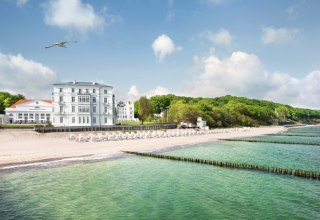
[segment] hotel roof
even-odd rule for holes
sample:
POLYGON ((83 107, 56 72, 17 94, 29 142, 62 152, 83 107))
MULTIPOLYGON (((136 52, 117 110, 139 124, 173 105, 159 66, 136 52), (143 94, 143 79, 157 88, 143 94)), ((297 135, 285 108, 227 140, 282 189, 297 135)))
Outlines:
POLYGON ((71 81, 73 82, 58 83, 52 84, 55 85, 71 85, 86 86, 101 86, 99 87, 105 86, 114 88, 113 87, 113 86, 102 84, 95 82, 83 82, 71 81))
POLYGON ((17 104, 18 105, 32 101, 41 101, 46 102, 52 104, 52 100, 29 100, 25 99, 27 100, 18 100, 17 102, 10 106, 10 108, 16 108, 17 104))

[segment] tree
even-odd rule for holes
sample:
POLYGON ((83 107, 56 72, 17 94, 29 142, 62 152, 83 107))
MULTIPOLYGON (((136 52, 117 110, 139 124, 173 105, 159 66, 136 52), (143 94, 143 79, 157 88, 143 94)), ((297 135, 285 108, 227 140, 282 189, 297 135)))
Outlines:
POLYGON ((146 119, 152 114, 152 107, 150 101, 144 95, 142 98, 141 96, 139 100, 138 101, 138 110, 137 108, 138 118, 141 120, 142 124, 143 124, 146 119))
POLYGON ((13 95, 7 92, 0 92, 0 114, 4 114, 5 112, 4 113, 5 108, 9 107, 15 103, 20 100, 24 99, 26 98, 22 95, 21 94, 13 95))

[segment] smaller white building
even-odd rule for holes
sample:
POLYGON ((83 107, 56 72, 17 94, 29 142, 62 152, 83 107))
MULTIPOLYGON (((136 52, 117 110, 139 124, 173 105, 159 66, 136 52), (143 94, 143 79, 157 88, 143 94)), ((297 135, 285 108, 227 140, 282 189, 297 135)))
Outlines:
POLYGON ((203 122, 202 117, 198 117, 197 120, 197 127, 203 130, 209 130, 209 128, 210 127, 206 126, 206 121, 204 121, 203 122))
POLYGON ((117 104, 117 122, 130 122, 139 121, 139 119, 135 118, 134 117, 134 103, 133 101, 129 101, 123 102, 125 101, 119 101, 117 104))
POLYGON ((11 124, 44 124, 51 120, 52 112, 52 101, 50 100, 20 100, 8 108, 5 109, 6 121, 6 123, 11 124))

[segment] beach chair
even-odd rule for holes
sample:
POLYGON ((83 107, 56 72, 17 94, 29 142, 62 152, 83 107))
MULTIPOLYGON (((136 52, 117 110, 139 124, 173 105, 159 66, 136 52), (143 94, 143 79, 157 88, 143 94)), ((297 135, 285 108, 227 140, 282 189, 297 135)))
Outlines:
POLYGON ((76 138, 75 134, 69 134, 69 141, 73 141, 77 139, 76 138))

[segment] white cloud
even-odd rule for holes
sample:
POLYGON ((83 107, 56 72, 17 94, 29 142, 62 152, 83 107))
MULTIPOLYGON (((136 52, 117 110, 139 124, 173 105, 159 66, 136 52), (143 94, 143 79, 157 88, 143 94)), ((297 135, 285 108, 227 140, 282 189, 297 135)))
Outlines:
POLYGON ((261 40, 263 44, 275 44, 279 45, 296 41, 297 40, 297 36, 299 32, 299 30, 297 29, 279 28, 267 27, 263 27, 262 29, 262 33, 261 40))
POLYGON ((258 57, 253 54, 249 54, 239 51, 232 53, 231 56, 223 60, 214 55, 202 58, 198 58, 198 63, 196 64, 202 68, 203 73, 197 76, 188 86, 187 90, 194 96, 201 96, 212 97, 226 95, 226 94, 248 96, 252 96, 252 94, 258 95, 264 92, 259 90, 264 90, 264 79, 265 75, 262 64, 258 58, 258 57), (259 85, 260 88, 255 87, 259 85))
POLYGON ((315 108, 320 109, 320 101, 319 103, 320 97, 320 70, 316 70, 306 75, 303 79, 299 79, 292 77, 288 74, 284 73, 276 73, 271 75, 270 79, 271 83, 275 86, 272 90, 268 91, 265 96, 265 99, 272 100, 278 102, 286 103, 290 104, 294 106, 301 107, 315 108))
POLYGON ((27 4, 28 0, 17 0, 16 3, 16 4, 18 7, 22 7, 27 4))
POLYGON ((128 93, 127 94, 128 99, 132 100, 136 100, 140 98, 140 96, 147 96, 148 98, 152 96, 159 95, 163 95, 170 94, 170 92, 168 88, 160 86, 157 86, 156 88, 146 92, 140 93, 138 90, 136 85, 132 85, 130 88, 128 93))
POLYGON ((136 85, 132 85, 129 90, 127 94, 128 99, 131 100, 135 100, 139 98, 139 92, 136 85))
POLYGON ((308 74, 303 79, 298 79, 287 74, 279 72, 269 73, 264 69, 263 64, 256 55, 239 51, 232 53, 231 56, 224 59, 220 59, 214 55, 196 59, 196 65, 201 67, 201 74, 197 75, 193 80, 189 82, 184 93, 192 96, 215 97, 229 94, 237 96, 243 96, 252 98, 265 99, 300 107, 320 108, 320 70, 315 71, 308 74))
POLYGON ((228 30, 222 28, 218 31, 214 33, 210 31, 206 32, 205 34, 208 39, 209 40, 213 43, 217 45, 229 46, 231 44, 233 36, 232 36, 228 30))
POLYGON ((7 55, 0 52, 0 88, 6 91, 16 93, 20 93, 24 94, 28 98, 40 98, 51 99, 51 94, 52 84, 57 81, 57 77, 56 73, 49 68, 40 63, 30 60, 25 59, 22 55, 7 55))
POLYGON ((159 95, 165 95, 170 93, 169 89, 161 86, 157 86, 155 89, 150 91, 146 92, 146 96, 149 97, 159 95))
POLYGON ((81 0, 50 0, 45 6, 45 16, 44 20, 46 24, 59 27, 66 30, 70 32, 76 32, 85 35, 89 32, 98 30, 99 31, 103 30, 105 25, 105 20, 103 17, 96 14, 92 6, 89 4, 82 3, 81 0))
POLYGON ((156 38, 152 44, 152 48, 156 57, 159 62, 163 61, 165 57, 171 54, 176 51, 183 49, 180 47, 175 46, 174 42, 172 41, 170 37, 165 34, 162 34, 156 38))

